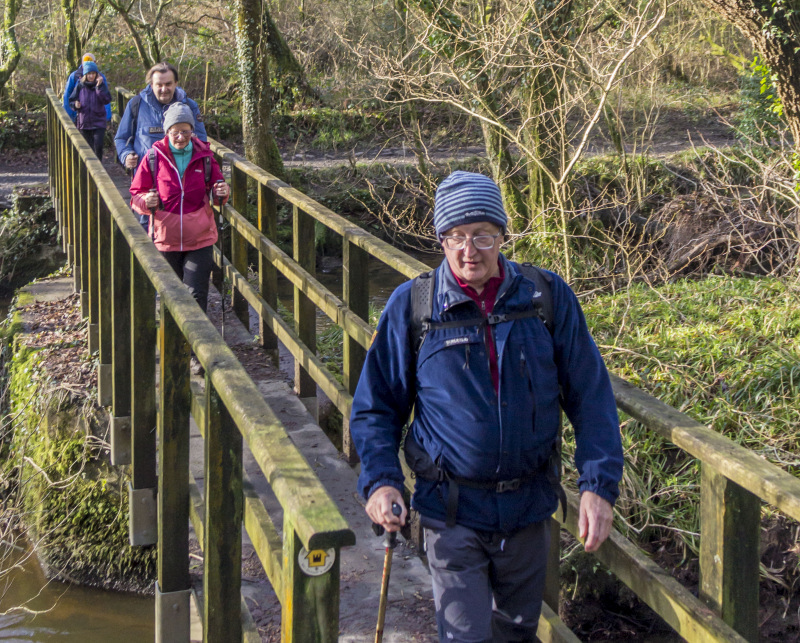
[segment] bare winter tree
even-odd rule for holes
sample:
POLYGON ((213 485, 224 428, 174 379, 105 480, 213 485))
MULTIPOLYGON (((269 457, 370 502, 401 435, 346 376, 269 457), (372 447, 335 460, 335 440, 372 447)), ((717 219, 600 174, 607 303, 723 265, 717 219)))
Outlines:
POLYGON ((571 273, 567 226, 571 204, 569 179, 578 160, 585 153, 590 135, 602 117, 608 94, 623 81, 630 57, 661 23, 671 0, 653 0, 638 4, 575 3, 569 0, 503 0, 495 2, 431 2, 427 0, 414 0, 396 5, 404 29, 403 48, 387 51, 384 46, 363 42, 354 47, 372 74, 396 90, 397 102, 448 104, 481 122, 486 153, 495 179, 500 185, 518 245, 562 260, 566 277, 571 273))
POLYGON ((153 65, 162 60, 162 55, 159 31, 161 22, 165 14, 165 11, 175 0, 159 0, 153 7, 153 2, 149 3, 149 11, 145 12, 142 1, 134 0, 102 0, 103 3, 113 9, 123 20, 129 32, 140 59, 145 70, 150 69, 153 65))

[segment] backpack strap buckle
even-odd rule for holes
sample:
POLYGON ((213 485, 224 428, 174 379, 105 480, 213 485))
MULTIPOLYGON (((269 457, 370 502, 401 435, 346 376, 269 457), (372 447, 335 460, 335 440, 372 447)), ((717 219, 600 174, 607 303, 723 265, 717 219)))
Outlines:
POLYGON ((509 491, 515 491, 519 489, 522 481, 520 478, 515 478, 515 479, 500 481, 497 484, 495 488, 496 493, 503 493, 509 491))

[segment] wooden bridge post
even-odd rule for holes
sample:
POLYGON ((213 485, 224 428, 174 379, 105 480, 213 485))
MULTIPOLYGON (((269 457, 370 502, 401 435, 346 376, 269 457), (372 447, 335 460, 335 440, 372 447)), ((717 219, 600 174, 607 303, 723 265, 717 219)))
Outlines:
POLYGON ((89 319, 88 336, 88 350, 90 354, 99 350, 99 253, 100 249, 98 237, 99 233, 98 223, 99 211, 99 194, 94 177, 89 173, 86 164, 82 161, 82 166, 87 172, 87 196, 85 214, 87 221, 86 258, 86 267, 87 281, 85 285, 88 295, 88 315, 89 319))
POLYGON ((70 221, 71 192, 69 178, 71 167, 70 150, 66 143, 66 132, 64 128, 59 128, 59 146, 60 150, 59 161, 60 180, 61 184, 60 188, 62 219, 62 248, 67 256, 68 265, 72 265, 73 261, 71 219, 70 221))
MULTIPOLYGON (((557 615, 559 611, 560 597, 560 576, 561 546, 560 541, 561 523, 554 517, 548 519, 550 532, 550 547, 548 553, 545 585, 543 599, 557 615)), ((556 512, 560 516, 561 509, 560 504, 556 512)))
POLYGON ((113 332, 111 319, 113 301, 112 297, 111 246, 112 218, 107 204, 101 197, 98 201, 97 220, 97 260, 96 264, 98 277, 98 324, 99 332, 98 399, 101 406, 110 406, 113 400, 112 379, 112 352, 113 332))
MULTIPOLYGON (((233 267, 246 279, 248 275, 247 243, 243 236, 232 227, 230 229, 231 254, 230 261, 233 267)), ((245 219, 248 207, 247 198, 247 175, 234 166, 231 173, 231 180, 233 200, 233 206, 245 219)), ((232 308, 234 313, 244 326, 249 330, 249 305, 241 292, 234 287, 232 291, 232 308)))
POLYGON ((160 309, 159 345, 160 351, 160 387, 158 482, 158 580, 156 590, 156 643, 181 643, 190 641, 190 605, 191 589, 189 573, 189 430, 191 397, 189 375, 190 346, 162 298, 160 309))
MULTIPOLYGON (((277 208, 275 195, 267 185, 258 182, 258 230, 274 243, 277 243, 277 208)), ((258 254, 259 294, 274 311, 278 311, 277 280, 278 271, 260 251, 258 254)), ((259 333, 261 345, 277 362, 278 354, 278 341, 277 336, 263 316, 259 316, 259 333)))
POLYGON ((76 206, 76 226, 79 231, 77 235, 78 246, 76 256, 80 256, 80 267, 78 279, 79 286, 81 314, 83 318, 88 318, 90 313, 89 293, 90 289, 89 270, 90 266, 89 211, 88 199, 89 193, 87 168, 79 153, 77 147, 73 146, 74 155, 76 166, 76 174, 79 178, 79 187, 76 206))
MULTIPOLYGON (((293 210, 293 253, 295 261, 311 275, 316 275, 315 220, 295 204, 293 210)), ((299 288, 294 286, 294 308, 295 330, 299 338, 312 353, 316 353, 316 309, 310 298, 299 288)), ((295 358, 295 391, 316 421, 318 417, 318 402, 316 396, 316 383, 306 369, 295 358)))
MULTIPOLYGON (((345 238, 343 250, 343 299, 348 308, 364 320, 369 323, 369 288, 368 253, 345 238)), ((366 355, 366 350, 348 334, 344 333, 343 368, 344 384, 350 396, 354 394, 366 355)), ((358 461, 358 456, 350 435, 349 417, 343 417, 342 450, 348 463, 352 465, 358 461)))
POLYGON ((56 158, 56 149, 54 143, 54 137, 55 127, 53 122, 55 111, 51 102, 47 100, 46 115, 46 122, 47 128, 46 132, 47 148, 48 172, 48 186, 51 199, 53 203, 57 223, 60 229, 60 224, 58 198, 55 181, 57 173, 56 158))
POLYGON ((243 502, 243 441, 242 436, 213 386, 208 371, 206 377, 206 427, 204 439, 205 468, 205 512, 203 593, 204 597, 203 641, 216 643, 238 643, 242 640, 241 605, 241 569, 243 502))
POLYGON ((79 215, 80 203, 80 174, 77 160, 77 152, 67 136, 66 142, 69 155, 70 170, 69 175, 70 207, 70 238, 72 251, 73 273, 74 292, 81 294, 81 271, 82 257, 80 251, 80 219, 79 215))
POLYGON ((305 550, 290 521, 290 516, 285 513, 283 533, 283 585, 284 595, 281 601, 282 608, 281 639, 282 643, 303 643, 311 641, 318 643, 333 643, 338 641, 339 605, 340 552, 338 549, 307 551, 305 550), (332 554, 334 558, 333 564, 325 573, 313 576, 303 571, 299 562, 301 558, 307 561, 316 556, 323 556, 323 561, 332 554))
POLYGON ((131 327, 131 276, 132 254, 125 237, 115 221, 111 220, 111 260, 112 346, 112 402, 113 406, 111 422, 111 460, 114 465, 131 464, 131 356, 132 350, 131 327))
POLYGON ((155 368, 156 336, 155 303, 156 292, 145 271, 131 252, 131 367, 130 375, 131 391, 131 430, 132 434, 130 504, 130 545, 152 545, 158 541, 156 514, 156 441, 155 368))
POLYGON ((709 463, 703 462, 702 466, 701 497, 700 597, 710 607, 729 625, 749 641, 758 641, 759 574, 760 546, 760 498, 729 480, 709 463))

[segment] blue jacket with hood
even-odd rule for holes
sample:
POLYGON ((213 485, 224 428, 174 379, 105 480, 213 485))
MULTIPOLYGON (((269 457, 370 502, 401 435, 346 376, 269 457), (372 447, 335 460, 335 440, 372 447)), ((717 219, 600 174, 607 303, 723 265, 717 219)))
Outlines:
POLYGON ((138 94, 140 101, 136 126, 136 132, 132 132, 132 116, 129 102, 121 119, 115 138, 115 145, 119 161, 123 164, 128 154, 133 153, 138 155, 140 164, 145 157, 146 153, 155 142, 164 138, 163 121, 165 112, 170 105, 176 102, 182 102, 189 106, 195 119, 195 135, 202 141, 207 141, 207 135, 197 103, 189 98, 181 87, 176 88, 172 101, 166 105, 159 102, 150 85, 138 94))
MULTIPOLYGON (((557 507, 557 495, 543 470, 557 440, 560 419, 559 400, 575 431, 577 445, 575 457, 581 491, 593 491, 614 505, 622 472, 623 458, 616 406, 606 367, 586 325, 582 310, 571 288, 551 272, 554 319, 553 335, 537 316, 502 322, 494 326, 499 368, 498 395, 493 389, 483 326, 430 329, 416 357, 413 347, 411 281, 399 286, 391 296, 382 315, 353 399, 350 430, 362 463, 358 490, 366 498, 379 486, 390 485, 402 490, 404 478, 398 454, 404 427, 414 409, 410 434, 448 474, 479 482, 503 481, 535 474, 517 490, 503 492, 459 485, 456 523, 473 529, 509 533, 550 516, 557 507)), ((435 272, 432 321, 480 318, 478 307, 458 285, 445 259, 435 272)), ((515 264, 500 256, 504 276, 494 308, 496 314, 530 310, 540 294, 515 264)), ((449 483, 417 478, 411 505, 425 517, 445 521, 449 483)))

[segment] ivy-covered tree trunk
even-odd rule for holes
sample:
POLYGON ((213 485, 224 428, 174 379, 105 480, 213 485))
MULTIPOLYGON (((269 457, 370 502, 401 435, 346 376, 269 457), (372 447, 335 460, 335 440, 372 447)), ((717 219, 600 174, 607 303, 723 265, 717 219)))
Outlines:
POLYGON ((784 2, 780 0, 768 0, 764 2, 753 0, 705 0, 707 5, 735 25, 751 42, 757 53, 769 67, 775 75, 774 83, 782 103, 784 114, 794 141, 796 150, 800 153, 800 55, 800 18, 796 16, 797 6, 795 2, 784 2))
POLYGON ((80 0, 61 0, 61 6, 65 21, 66 37, 66 44, 65 57, 69 71, 74 70, 79 64, 82 51, 91 38, 106 7, 104 1, 93 2, 91 6, 85 27, 81 29, 79 24, 80 0))
POLYGON ((22 0, 6 0, 3 18, 3 22, 2 33, 0 33, 0 96, 4 95, 6 84, 11 77, 16 68, 20 58, 20 50, 16 38, 15 26, 17 17, 22 5, 22 0))
POLYGON ((268 8, 262 0, 236 0, 236 26, 237 60, 239 70, 242 107, 241 105, 244 148, 247 159, 282 179, 285 175, 283 163, 271 130, 271 118, 272 102, 270 92, 270 73, 267 43, 267 24, 268 8))

